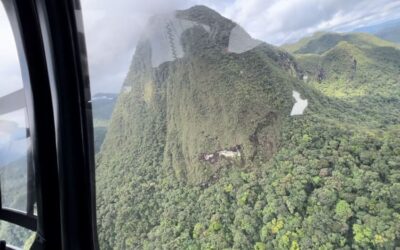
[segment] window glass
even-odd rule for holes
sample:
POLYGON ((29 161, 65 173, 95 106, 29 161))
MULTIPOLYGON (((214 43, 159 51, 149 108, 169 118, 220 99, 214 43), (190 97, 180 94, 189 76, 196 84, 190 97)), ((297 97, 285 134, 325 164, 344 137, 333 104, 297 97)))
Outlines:
POLYGON ((26 111, 25 97, 17 50, 11 28, 5 12, 2 5, 0 15, 0 25, 2 41, 0 48, 0 74, 1 78, 0 99, 0 173, 2 201, 2 206, 23 211, 27 211, 27 206, 28 156, 28 152, 30 145, 29 130, 26 111))
POLYGON ((27 157, 27 152, 29 144, 29 140, 27 137, 27 129, 25 121, 25 109, 21 109, 16 111, 0 116, 1 140, 1 179, 2 205, 3 207, 16 209, 22 211, 26 211, 27 205, 27 166, 28 162, 27 157))
POLYGON ((96 180, 98 230, 100 249, 394 249, 400 242, 400 19, 400 2, 383 0, 365 1, 244 1, 240 0, 222 1, 193 0, 187 1, 102 1, 82 0, 91 84, 96 156, 96 180))
MULTIPOLYGON (((0 173, 1 207, 3 209, 17 210, 21 212, 33 212, 34 207, 33 202, 33 190, 28 188, 28 182, 33 181, 32 175, 28 176, 29 171, 33 173, 29 154, 30 148, 29 128, 27 119, 25 97, 19 61, 15 42, 9 21, 2 4, 0 4, 0 173)), ((0 239, 5 240, 9 244, 21 247, 32 232, 24 228, 1 221, 0 224, 0 239)))
POLYGON ((13 246, 18 248, 16 249, 21 249, 28 250, 33 243, 36 234, 30 230, 11 223, 9 223, 5 221, 0 221, 0 239, 5 240, 7 244, 7 246, 13 246))

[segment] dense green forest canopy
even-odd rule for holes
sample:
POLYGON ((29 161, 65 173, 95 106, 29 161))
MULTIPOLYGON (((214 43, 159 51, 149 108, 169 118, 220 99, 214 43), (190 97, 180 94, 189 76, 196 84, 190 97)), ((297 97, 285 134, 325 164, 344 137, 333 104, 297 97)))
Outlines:
POLYGON ((198 24, 186 29, 180 36, 184 54, 180 58, 175 47, 175 57, 156 66, 152 65, 152 39, 144 37, 138 46, 124 86, 129 89, 119 96, 103 145, 97 157, 97 202, 100 246, 105 249, 390 249, 400 245, 400 110, 399 87, 400 60, 398 46, 367 34, 320 34, 281 49, 262 43, 241 53, 229 52, 229 36, 236 24, 205 7, 197 6, 184 11, 178 11, 172 21, 189 20, 198 24), (289 116, 290 110, 294 103, 291 95, 294 89, 310 103, 302 116, 289 116))

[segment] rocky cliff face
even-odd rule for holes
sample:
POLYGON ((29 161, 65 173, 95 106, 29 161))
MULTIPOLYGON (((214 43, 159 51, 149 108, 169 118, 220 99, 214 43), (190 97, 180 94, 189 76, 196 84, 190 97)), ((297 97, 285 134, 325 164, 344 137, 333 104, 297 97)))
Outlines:
POLYGON ((171 170, 179 180, 194 184, 208 185, 211 178, 217 178, 220 168, 242 167, 251 167, 256 160, 267 161, 279 148, 280 128, 284 118, 288 116, 293 103, 292 92, 296 84, 297 66, 291 55, 274 47, 251 38, 241 27, 210 9, 202 6, 196 7, 166 15, 153 17, 149 22, 148 27, 137 47, 129 73, 124 84, 125 91, 120 96, 102 152, 104 154, 111 154, 120 148, 129 148, 126 157, 143 157, 136 155, 137 149, 146 150, 151 149, 157 151, 150 154, 153 160, 156 153, 161 169, 171 170))

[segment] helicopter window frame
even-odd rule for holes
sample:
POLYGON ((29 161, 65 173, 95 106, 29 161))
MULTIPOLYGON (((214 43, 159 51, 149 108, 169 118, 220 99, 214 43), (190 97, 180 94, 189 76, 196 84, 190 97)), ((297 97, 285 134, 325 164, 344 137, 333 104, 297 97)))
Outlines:
POLYGON ((2 1, 11 24, 18 51, 22 72, 32 147, 32 159, 37 207, 37 216, 30 216, 12 211, 7 211, 0 215, 0 219, 36 231, 36 237, 31 249, 98 249, 95 196, 95 169, 92 113, 90 99, 90 87, 84 33, 82 25, 81 9, 79 0, 0 0, 2 1))
MULTIPOLYGON (((8 94, 4 96, 0 97, 0 103, 1 107, 0 111, 0 115, 6 114, 24 108, 28 109, 26 97, 29 91, 26 87, 30 83, 27 63, 24 50, 21 46, 21 39, 17 19, 16 6, 14 1, 3 1, 4 9, 8 17, 9 21, 17 47, 18 54, 21 71, 21 75, 23 84, 23 88, 8 94), (24 99, 24 102, 20 101, 24 99)), ((32 167, 33 169, 32 149, 28 147, 27 154, 27 195, 27 205, 26 212, 7 207, 3 207, 2 199, 0 199, 0 219, 20 226, 35 231, 37 227, 37 221, 33 210, 34 202, 32 197, 34 190, 32 190, 34 181, 32 167)), ((30 134, 29 121, 28 124, 26 135, 27 140, 31 138, 30 134)), ((2 193, 0 187, 0 197, 2 197, 2 193)))

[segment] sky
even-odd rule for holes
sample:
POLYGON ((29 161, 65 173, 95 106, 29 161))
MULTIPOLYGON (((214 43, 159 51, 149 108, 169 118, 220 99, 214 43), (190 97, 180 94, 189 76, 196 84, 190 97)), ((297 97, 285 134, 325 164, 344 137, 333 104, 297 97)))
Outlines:
POLYGON ((22 88, 22 80, 17 51, 12 31, 5 12, 3 7, 0 1, 0 96, 5 95, 22 88))
MULTIPOLYGON (((103 92, 119 92, 130 65, 137 41, 140 37, 149 17, 158 13, 162 13, 178 9, 185 9, 194 5, 205 5, 217 11, 224 16, 234 21, 240 25, 253 37, 278 46, 287 43, 295 42, 302 37, 310 35, 318 31, 336 31, 343 32, 350 31, 363 26, 379 23, 400 17, 400 0, 218 0, 113 0, 81 0, 84 26, 86 37, 92 94, 103 92)), ((0 96, 10 92, 17 86, 20 79, 19 67, 15 49, 4 11, 1 6, 0 11, 0 74, 1 83, 0 96)))
POLYGON ((105 92, 118 92, 123 82, 128 70, 136 44, 144 28, 149 17, 157 13, 171 11, 177 9, 185 9, 194 5, 205 5, 217 11, 224 16, 234 21, 240 25, 253 37, 275 45, 294 42, 303 37, 322 30, 346 32, 367 25, 383 22, 400 17, 400 0, 221 0, 217 1, 207 0, 150 0, 146 1, 140 0, 82 0, 82 5, 88 52, 92 87, 92 93, 105 92))
MULTIPOLYGON (((18 55, 12 31, 7 18, 4 10, 0 2, 0 97, 9 94, 22 88, 23 85, 19 63, 18 55)), ((1 121, 7 120, 12 121, 16 123, 21 127, 25 127, 25 114, 23 110, 19 110, 4 115, 0 115, 0 147, 2 142, 2 127, 1 121)))

